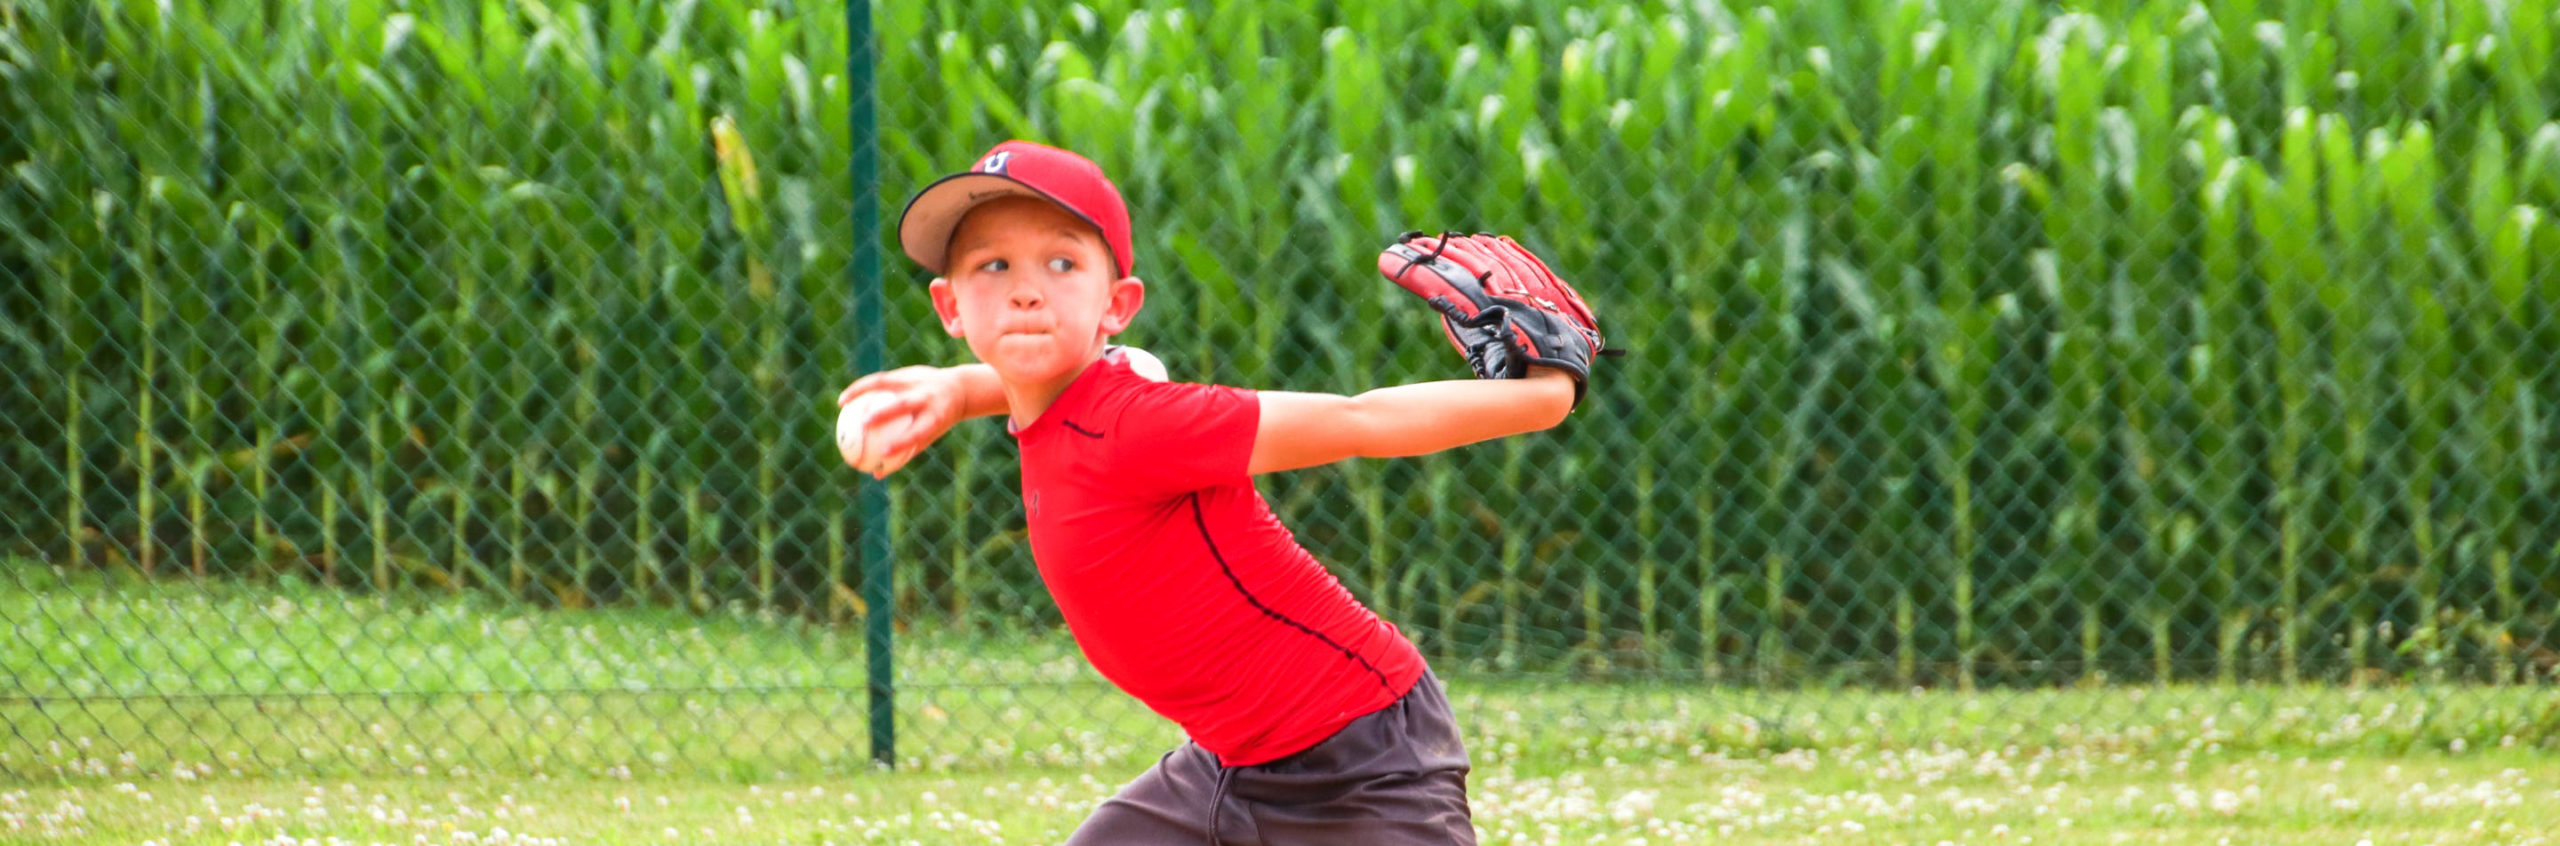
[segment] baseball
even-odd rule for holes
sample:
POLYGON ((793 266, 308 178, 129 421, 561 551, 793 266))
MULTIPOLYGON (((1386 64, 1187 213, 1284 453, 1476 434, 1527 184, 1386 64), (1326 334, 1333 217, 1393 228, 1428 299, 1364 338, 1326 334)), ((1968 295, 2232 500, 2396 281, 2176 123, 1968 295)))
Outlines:
POLYGON ((836 445, 844 462, 855 469, 870 473, 890 457, 877 452, 878 441, 870 435, 890 423, 903 422, 905 415, 901 415, 899 420, 880 419, 881 409, 893 401, 894 395, 884 391, 874 391, 857 396, 840 409, 836 429, 836 445))
POLYGON ((1136 347, 1123 345, 1121 348, 1131 371, 1149 380, 1162 382, 1167 380, 1167 370, 1161 360, 1144 350, 1136 347))

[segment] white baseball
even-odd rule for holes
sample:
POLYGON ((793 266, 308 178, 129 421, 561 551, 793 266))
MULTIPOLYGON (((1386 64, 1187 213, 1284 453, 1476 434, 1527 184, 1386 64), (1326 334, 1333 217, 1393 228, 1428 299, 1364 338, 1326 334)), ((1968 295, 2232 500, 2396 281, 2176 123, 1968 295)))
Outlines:
POLYGON ((836 444, 840 455, 847 465, 868 473, 876 469, 889 457, 878 450, 879 440, 870 436, 886 424, 903 421, 908 415, 899 415, 899 421, 880 417, 882 409, 894 401, 894 395, 884 391, 874 391, 859 395, 840 409, 836 429, 836 444))
POLYGON ((1136 347, 1123 345, 1121 349, 1129 367, 1136 374, 1153 381, 1167 381, 1168 376, 1165 365, 1156 357, 1144 350, 1136 347))

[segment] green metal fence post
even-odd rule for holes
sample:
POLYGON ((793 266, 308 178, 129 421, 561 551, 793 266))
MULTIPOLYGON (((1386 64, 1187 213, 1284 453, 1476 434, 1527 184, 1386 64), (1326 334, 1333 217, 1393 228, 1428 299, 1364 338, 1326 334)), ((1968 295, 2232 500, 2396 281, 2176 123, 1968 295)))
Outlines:
MULTIPOLYGON (((881 260, 878 251, 878 178, 876 166, 874 52, 868 0, 847 3, 847 57, 850 136, 850 189, 854 192, 851 259, 848 270, 854 288, 855 369, 866 374, 884 369, 885 345, 881 260)), ((888 527, 889 500, 885 480, 858 481, 855 552, 862 581, 871 751, 873 760, 883 767, 895 766, 894 699, 890 645, 891 570, 888 527)))

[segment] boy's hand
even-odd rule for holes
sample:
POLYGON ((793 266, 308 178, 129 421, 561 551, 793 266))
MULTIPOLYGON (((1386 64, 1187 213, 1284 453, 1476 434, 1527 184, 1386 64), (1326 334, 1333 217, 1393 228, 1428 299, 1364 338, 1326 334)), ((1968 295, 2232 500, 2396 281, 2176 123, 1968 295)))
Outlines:
POLYGON ((1605 349, 1594 316, 1579 294, 1527 249, 1508 237, 1480 234, 1431 236, 1409 231, 1380 253, 1379 270, 1391 281, 1422 297, 1443 315, 1444 331, 1481 378, 1524 378, 1532 366, 1552 367, 1575 379, 1575 404, 1580 401, 1593 357, 1619 352, 1605 349))
POLYGON ((872 419, 883 422, 868 434, 880 442, 878 454, 888 456, 876 466, 857 468, 880 479, 903 467, 923 447, 929 445, 968 415, 969 393, 966 375, 960 368, 944 368, 918 365, 866 375, 845 388, 836 400, 838 409, 865 394, 882 393, 890 397, 872 419))

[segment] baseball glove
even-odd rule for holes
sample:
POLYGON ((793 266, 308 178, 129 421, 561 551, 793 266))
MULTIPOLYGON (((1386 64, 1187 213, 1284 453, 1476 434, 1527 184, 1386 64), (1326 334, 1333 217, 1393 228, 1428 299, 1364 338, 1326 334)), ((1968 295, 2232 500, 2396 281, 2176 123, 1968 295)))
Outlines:
POLYGON ((1622 353, 1605 348, 1594 315, 1579 294, 1527 249, 1509 237, 1483 234, 1434 236, 1408 231, 1380 253, 1379 269, 1390 281, 1421 297, 1441 314, 1445 333, 1480 378, 1524 378, 1532 364, 1554 367, 1570 374, 1576 383, 1576 406, 1583 396, 1594 357, 1622 353))

